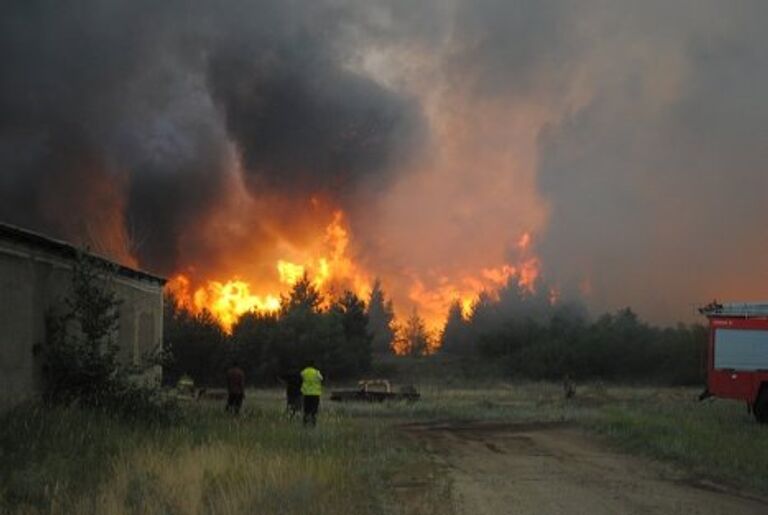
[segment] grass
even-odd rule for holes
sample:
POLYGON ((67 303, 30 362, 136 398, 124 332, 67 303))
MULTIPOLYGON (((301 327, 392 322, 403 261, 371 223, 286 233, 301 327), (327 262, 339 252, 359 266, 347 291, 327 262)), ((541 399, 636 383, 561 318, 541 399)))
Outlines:
POLYGON ((586 427, 603 435, 623 449, 674 463, 695 476, 725 483, 733 487, 768 494, 768 447, 764 444, 768 436, 768 426, 757 424, 747 412, 744 404, 733 401, 711 399, 701 403, 693 400, 697 392, 683 390, 640 390, 580 417, 580 422, 586 427))
POLYGON ((402 442, 395 442, 393 430, 365 419, 354 419, 326 412, 317 428, 306 429, 282 416, 281 403, 268 399, 236 418, 224 415, 219 404, 187 405, 182 422, 172 425, 128 425, 91 412, 74 409, 47 410, 29 405, 6 413, 0 422, 0 511, 11 513, 140 513, 154 514, 307 513, 327 514, 350 513, 380 513, 386 504, 384 482, 389 472, 412 459, 411 449, 402 442))
POLYGON ((553 422, 558 421, 569 422, 588 431, 603 436, 607 443, 625 451, 673 463, 692 476, 727 484, 733 487, 768 495, 768 447, 764 444, 768 435, 768 425, 757 424, 742 403, 720 399, 696 400, 701 388, 628 387, 596 383, 578 386, 576 398, 565 401, 559 384, 524 382, 474 388, 445 388, 434 385, 421 386, 424 402, 386 406, 345 406, 338 409, 359 414, 374 410, 377 416, 410 421, 444 420, 461 421, 553 422))
POLYGON ((675 463, 698 477, 710 478, 764 494, 768 493, 768 446, 763 445, 768 429, 755 423, 740 403, 718 400, 696 403, 696 389, 580 385, 576 398, 566 402, 558 385, 541 382, 466 388, 421 385, 422 401, 411 404, 334 404, 324 400, 319 427, 308 430, 282 416, 282 397, 279 391, 257 391, 248 396, 246 410, 239 419, 224 414, 220 403, 188 403, 178 424, 127 424, 97 413, 74 409, 47 410, 37 406, 22 406, 0 416, 0 512, 19 514, 115 513, 170 514, 305 513, 326 514, 449 513, 450 483, 429 455, 396 429, 401 423, 442 420, 550 421, 567 421, 604 436, 607 442, 624 449, 675 463))

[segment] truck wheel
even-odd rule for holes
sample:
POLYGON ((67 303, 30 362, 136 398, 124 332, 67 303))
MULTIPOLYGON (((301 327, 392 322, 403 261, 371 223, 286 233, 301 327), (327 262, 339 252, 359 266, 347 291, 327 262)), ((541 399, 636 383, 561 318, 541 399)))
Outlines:
POLYGON ((753 411, 757 422, 762 423, 768 423, 768 386, 763 386, 753 407, 753 411))

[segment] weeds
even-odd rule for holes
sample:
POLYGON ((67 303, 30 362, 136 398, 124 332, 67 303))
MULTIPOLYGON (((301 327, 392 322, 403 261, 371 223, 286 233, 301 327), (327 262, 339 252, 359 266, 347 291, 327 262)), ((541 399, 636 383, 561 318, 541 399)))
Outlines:
POLYGON ((677 463, 693 474, 768 493, 768 451, 762 443, 767 428, 754 423, 740 404, 727 401, 695 402, 696 389, 629 388, 595 384, 578 386, 575 399, 565 400, 560 386, 548 383, 501 384, 493 388, 446 389, 435 385, 421 388, 423 399, 419 403, 345 404, 323 403, 319 427, 309 430, 283 416, 281 395, 276 391, 252 393, 241 417, 224 416, 222 404, 188 403, 177 422, 161 424, 116 419, 101 412, 77 408, 22 406, 0 416, 0 513, 132 513, 165 514, 308 513, 308 505, 315 514, 450 513, 451 486, 444 472, 432 462, 431 455, 394 428, 401 423, 427 420, 565 421, 604 435, 607 441, 627 450, 677 463))
POLYGON ((30 406, 18 408, 2 416, 0 434, 0 451, 3 465, 0 471, 0 510, 11 513, 177 513, 181 514, 236 513, 306 513, 310 505, 314 514, 375 513, 381 505, 382 480, 386 468, 397 461, 392 432, 385 427, 328 413, 317 428, 309 430, 284 419, 276 403, 263 408, 247 410, 240 418, 225 416, 218 405, 189 406, 177 425, 128 423, 92 411, 75 408, 44 409, 30 406))

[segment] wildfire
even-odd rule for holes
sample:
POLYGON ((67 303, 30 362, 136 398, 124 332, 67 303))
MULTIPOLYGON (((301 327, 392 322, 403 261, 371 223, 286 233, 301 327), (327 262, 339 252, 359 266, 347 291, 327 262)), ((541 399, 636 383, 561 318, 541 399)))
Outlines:
MULTIPOLYGON (((280 309, 282 297, 306 274, 328 301, 346 288, 366 300, 371 291, 372 275, 363 270, 350 254, 350 232, 341 211, 334 211, 323 234, 318 237, 318 244, 292 251, 291 256, 278 259, 274 262, 272 277, 256 281, 237 276, 227 280, 214 279, 194 280, 192 274, 180 273, 170 280, 167 287, 179 306, 196 313, 206 310, 218 320, 225 331, 230 332, 240 316, 248 312, 273 313, 280 309)), ((431 336, 428 352, 434 352, 439 346, 438 335, 450 306, 456 299, 460 302, 464 316, 468 316, 480 292, 493 293, 513 280, 525 291, 533 292, 540 270, 539 260, 531 252, 532 236, 525 232, 517 241, 516 252, 519 258, 516 264, 504 263, 469 273, 445 273, 436 277, 420 277, 412 273, 408 280, 407 298, 395 297, 395 302, 399 326, 406 320, 410 309, 416 308, 431 336)))
POLYGON ((473 306, 481 292, 492 293, 514 280, 525 292, 533 293, 540 274, 540 260, 531 254, 532 235, 526 232, 517 241, 517 251, 520 257, 519 262, 515 265, 506 263, 495 267, 482 268, 479 272, 462 274, 456 280, 446 276, 440 277, 436 287, 428 287, 416 277, 409 292, 409 298, 419 307, 429 328, 436 331, 441 327, 451 304, 458 300, 464 316, 469 316, 473 306))
POLYGON ((328 298, 342 289, 349 289, 364 298, 370 293, 370 280, 347 254, 349 236, 341 211, 336 211, 326 229, 317 257, 308 252, 303 264, 280 258, 275 264, 273 281, 266 281, 265 291, 257 293, 251 282, 238 277, 223 282, 218 280, 206 280, 203 285, 193 288, 191 279, 185 274, 178 274, 170 280, 167 287, 179 306, 196 313, 207 310, 220 322, 225 331, 230 332, 234 324, 242 314, 251 312, 268 313, 275 312, 280 309, 281 296, 306 274, 310 277, 314 286, 328 298))

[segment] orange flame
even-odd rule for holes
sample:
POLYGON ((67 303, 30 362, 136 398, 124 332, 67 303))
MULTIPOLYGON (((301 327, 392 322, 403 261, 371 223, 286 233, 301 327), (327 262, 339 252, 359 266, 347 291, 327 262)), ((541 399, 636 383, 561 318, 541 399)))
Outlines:
POLYGON ((484 268, 475 273, 465 273, 455 280, 445 277, 439 278, 437 287, 428 288, 419 278, 414 279, 409 294, 410 300, 414 302, 424 316, 427 326, 435 333, 442 327, 451 304, 458 300, 462 308, 462 312, 465 317, 469 316, 473 306, 481 292, 493 294, 513 280, 525 291, 533 293, 540 275, 540 262, 537 257, 531 255, 532 235, 526 231, 517 241, 517 250, 521 260, 515 265, 506 263, 495 267, 484 268))
MULTIPOLYGON (((366 300, 371 291, 372 277, 350 255, 350 232, 341 211, 334 211, 323 234, 316 240, 320 243, 301 249, 292 249, 291 256, 275 260, 272 278, 251 281, 238 276, 227 280, 212 278, 194 281, 195 273, 179 273, 169 281, 167 287, 179 306, 196 313, 206 310, 216 318, 226 332, 230 332, 240 316, 248 312, 271 313, 279 310, 282 296, 306 274, 328 301, 347 288, 366 300)), ((402 324, 409 314, 407 309, 415 307, 422 318, 431 337, 427 351, 431 353, 438 349, 439 341, 437 337, 452 302, 459 299, 465 316, 469 315, 480 292, 494 292, 512 281, 532 293, 540 272, 540 261, 531 254, 532 235, 525 233, 517 240, 517 254, 522 257, 517 264, 504 263, 474 272, 451 273, 429 278, 411 274, 406 299, 395 298, 398 320, 402 324)), ((396 343, 395 352, 403 353, 406 349, 399 349, 396 343)))
POLYGON ((193 289, 191 280, 186 274, 178 274, 170 280, 167 286, 168 290, 173 296, 178 306, 196 313, 207 310, 218 320, 226 332, 231 332, 233 325, 243 314, 251 312, 268 313, 275 312, 280 309, 281 296, 306 274, 311 278, 313 285, 327 297, 339 292, 340 288, 349 289, 362 297, 369 295, 371 282, 347 254, 349 239, 348 232, 344 225, 343 214, 337 210, 326 229, 322 245, 323 255, 319 257, 308 256, 305 263, 296 263, 283 258, 276 261, 274 280, 268 289, 262 293, 254 293, 251 283, 238 277, 223 282, 218 280, 207 280, 203 285, 193 289))

